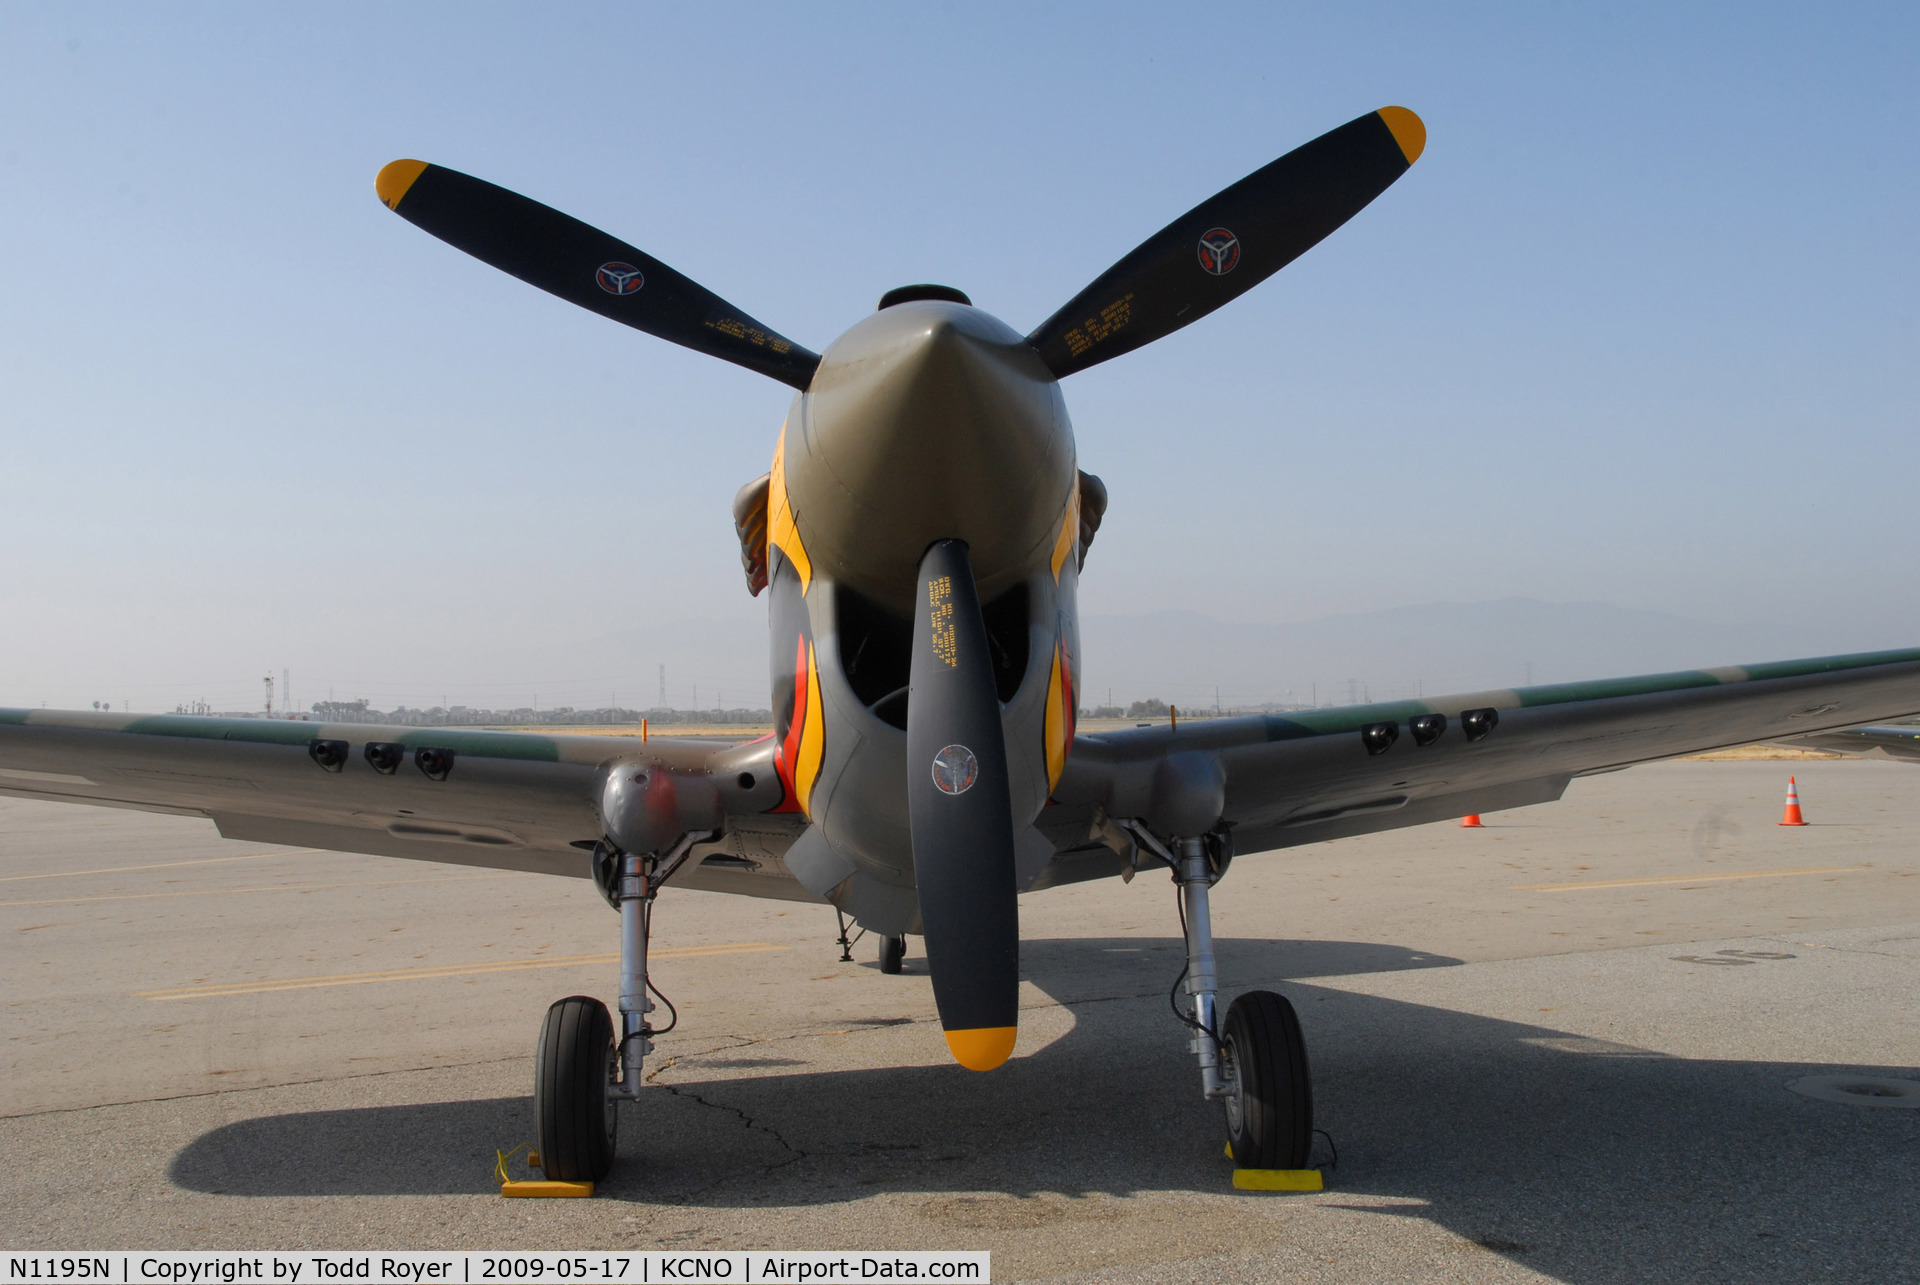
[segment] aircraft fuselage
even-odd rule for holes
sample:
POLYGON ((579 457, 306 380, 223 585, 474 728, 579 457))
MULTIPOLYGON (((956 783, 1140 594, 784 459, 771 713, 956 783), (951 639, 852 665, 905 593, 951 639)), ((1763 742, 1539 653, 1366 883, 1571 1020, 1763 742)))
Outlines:
POLYGON ((917 570, 925 550, 939 540, 964 540, 971 555, 1001 704, 1013 818, 1022 839, 1021 883, 1032 880, 1052 850, 1031 828, 1064 764, 1073 733, 1078 647, 1075 594, 1078 569, 1080 485, 1070 424, 1057 382, 1020 334, 978 309, 951 301, 921 300, 888 306, 855 326, 827 349, 810 387, 795 398, 776 449, 768 495, 768 568, 776 761, 788 797, 781 807, 803 811, 813 823, 812 851, 802 844, 794 872, 875 931, 896 935, 918 925, 907 801, 906 723, 917 570))

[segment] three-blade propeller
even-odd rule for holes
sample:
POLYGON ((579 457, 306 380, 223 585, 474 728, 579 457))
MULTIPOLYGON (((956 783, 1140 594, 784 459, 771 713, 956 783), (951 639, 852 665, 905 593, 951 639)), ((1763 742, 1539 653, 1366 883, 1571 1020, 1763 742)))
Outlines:
POLYGON ((1385 107, 1324 134, 1216 194, 1154 235, 1109 269, 1027 337, 1057 379, 1160 339, 1227 303, 1287 265, 1350 219, 1408 170, 1425 148, 1425 128, 1418 116, 1403 107, 1385 107))
MULTIPOLYGON (((1346 222, 1407 171, 1424 150, 1426 131, 1419 117, 1403 107, 1384 107, 1322 135, 1211 197, 1138 246, 1026 337, 1058 379, 1168 335, 1232 300, 1278 271, 1346 222)), ((416 160, 397 160, 384 167, 376 179, 376 192, 389 208, 428 232, 518 278, 621 323, 805 389, 820 359, 648 254, 557 210, 469 175, 416 160)))
MULTIPOLYGON (((1011 1055, 1017 1027, 1018 933, 1013 827, 1003 726, 968 549, 948 539, 927 549, 920 567, 907 732, 909 814, 915 875, 935 997, 950 1049, 963 1066, 988 1071, 1011 1055)), ((1170 334, 1237 297, 1298 257, 1364 208, 1417 160, 1426 144, 1423 122, 1405 108, 1385 107, 1324 134, 1216 194, 1142 243, 1026 337, 1055 378, 1066 376, 1170 334)), ((415 225, 511 275, 624 324, 806 390, 821 359, 640 250, 538 202, 462 173, 410 159, 386 165, 375 182, 382 202, 415 225)))
POLYGON ((927 955, 937 1006, 950 1051, 963 1066, 983 1072, 1001 1065, 1012 1052, 1017 1028, 1018 933, 1013 822, 1001 711, 968 548, 963 542, 946 539, 928 548, 919 567, 907 724, 908 801, 914 868, 927 955))
POLYGON ((493 266, 564 299, 632 327, 805 389, 819 361, 818 355, 781 336, 655 258, 577 219, 513 192, 459 172, 415 160, 397 160, 384 167, 376 179, 376 192, 388 207, 420 228, 493 266))

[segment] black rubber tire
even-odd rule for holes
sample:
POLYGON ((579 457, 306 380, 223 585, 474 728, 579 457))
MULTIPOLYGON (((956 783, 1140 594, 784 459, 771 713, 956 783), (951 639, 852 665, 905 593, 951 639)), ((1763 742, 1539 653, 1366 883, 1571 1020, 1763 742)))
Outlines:
POLYGON ((615 1056, 613 1024, 606 1005, 593 997, 573 996, 553 1003, 545 1016, 537 1048, 535 1074, 536 1145, 545 1177, 559 1181, 601 1181, 610 1170, 615 1152, 618 1106, 608 1093, 615 1056))
POLYGON ((906 950, 906 938, 902 936, 883 936, 880 941, 879 958, 881 971, 885 974, 901 974, 906 950))
POLYGON ((1311 1080, 1305 1044, 1294 1009, 1282 995, 1255 990, 1233 1000, 1220 1031, 1223 1057, 1230 1065, 1238 1090, 1226 1104, 1229 1141, 1237 1167, 1252 1169, 1305 1169, 1313 1136, 1311 1080))

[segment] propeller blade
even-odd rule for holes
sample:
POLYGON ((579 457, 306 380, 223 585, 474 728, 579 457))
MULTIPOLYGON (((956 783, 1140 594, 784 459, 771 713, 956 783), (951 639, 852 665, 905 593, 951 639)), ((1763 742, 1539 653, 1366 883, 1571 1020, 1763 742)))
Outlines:
POLYGON ((375 187, 384 204, 416 226, 495 267, 573 303, 650 334, 736 364, 805 390, 820 357, 768 328, 653 257, 574 218, 521 195, 459 172, 415 160, 396 160, 380 170, 375 187))
POLYGON ((949 539, 935 543, 921 559, 907 721, 908 797, 915 875, 935 1000, 951 1053, 963 1065, 978 1072, 994 1069, 1010 1056, 1016 1036, 1019 940, 1013 829, 1001 714, 967 544, 949 539))
POLYGON ((1424 148, 1426 133, 1419 116, 1402 107, 1385 107, 1320 136, 1216 194, 1138 246, 1027 337, 1056 377, 1062 378, 1168 335, 1225 304, 1280 270, 1350 219, 1410 168, 1424 148))

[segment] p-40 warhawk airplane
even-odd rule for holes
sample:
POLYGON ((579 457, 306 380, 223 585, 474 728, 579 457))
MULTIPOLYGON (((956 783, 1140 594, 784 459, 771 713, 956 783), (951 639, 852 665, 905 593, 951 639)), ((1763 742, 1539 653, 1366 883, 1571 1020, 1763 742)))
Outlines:
POLYGON ((883 967, 895 971, 908 934, 922 934, 939 1014, 953 1057, 976 1072, 999 1067, 1016 1045, 1020 893, 1163 867, 1172 872, 1187 955, 1184 1013, 1205 1096, 1222 1102, 1232 1155, 1243 1168, 1301 1168, 1313 1132, 1308 1061, 1293 1008, 1277 993, 1249 992, 1218 1014, 1209 893, 1239 855, 1558 799, 1573 777, 1711 747, 1818 733, 1920 711, 1920 649, 1075 735, 1079 646, 1075 587, 1108 500, 1100 480, 1080 470, 1059 381, 1195 322, 1281 269, 1359 212, 1418 160, 1426 131, 1412 111, 1389 106, 1336 128, 1230 186, 1155 233, 1024 338, 947 286, 896 288, 820 356, 783 337, 644 252, 544 205, 456 171, 405 159, 379 172, 377 194, 399 216, 481 260, 603 316, 782 381, 797 390, 766 475, 742 488, 733 506, 750 590, 768 592, 775 733, 743 744, 15 710, 0 712, 0 791, 208 817, 230 838, 593 878, 622 917, 619 1022, 595 999, 573 996, 550 1007, 539 1037, 535 1074, 538 1150, 549 1178, 600 1179, 613 1161, 618 1102, 638 1097, 652 1040, 646 964, 650 913, 663 884, 831 904, 883 939, 883 967))

